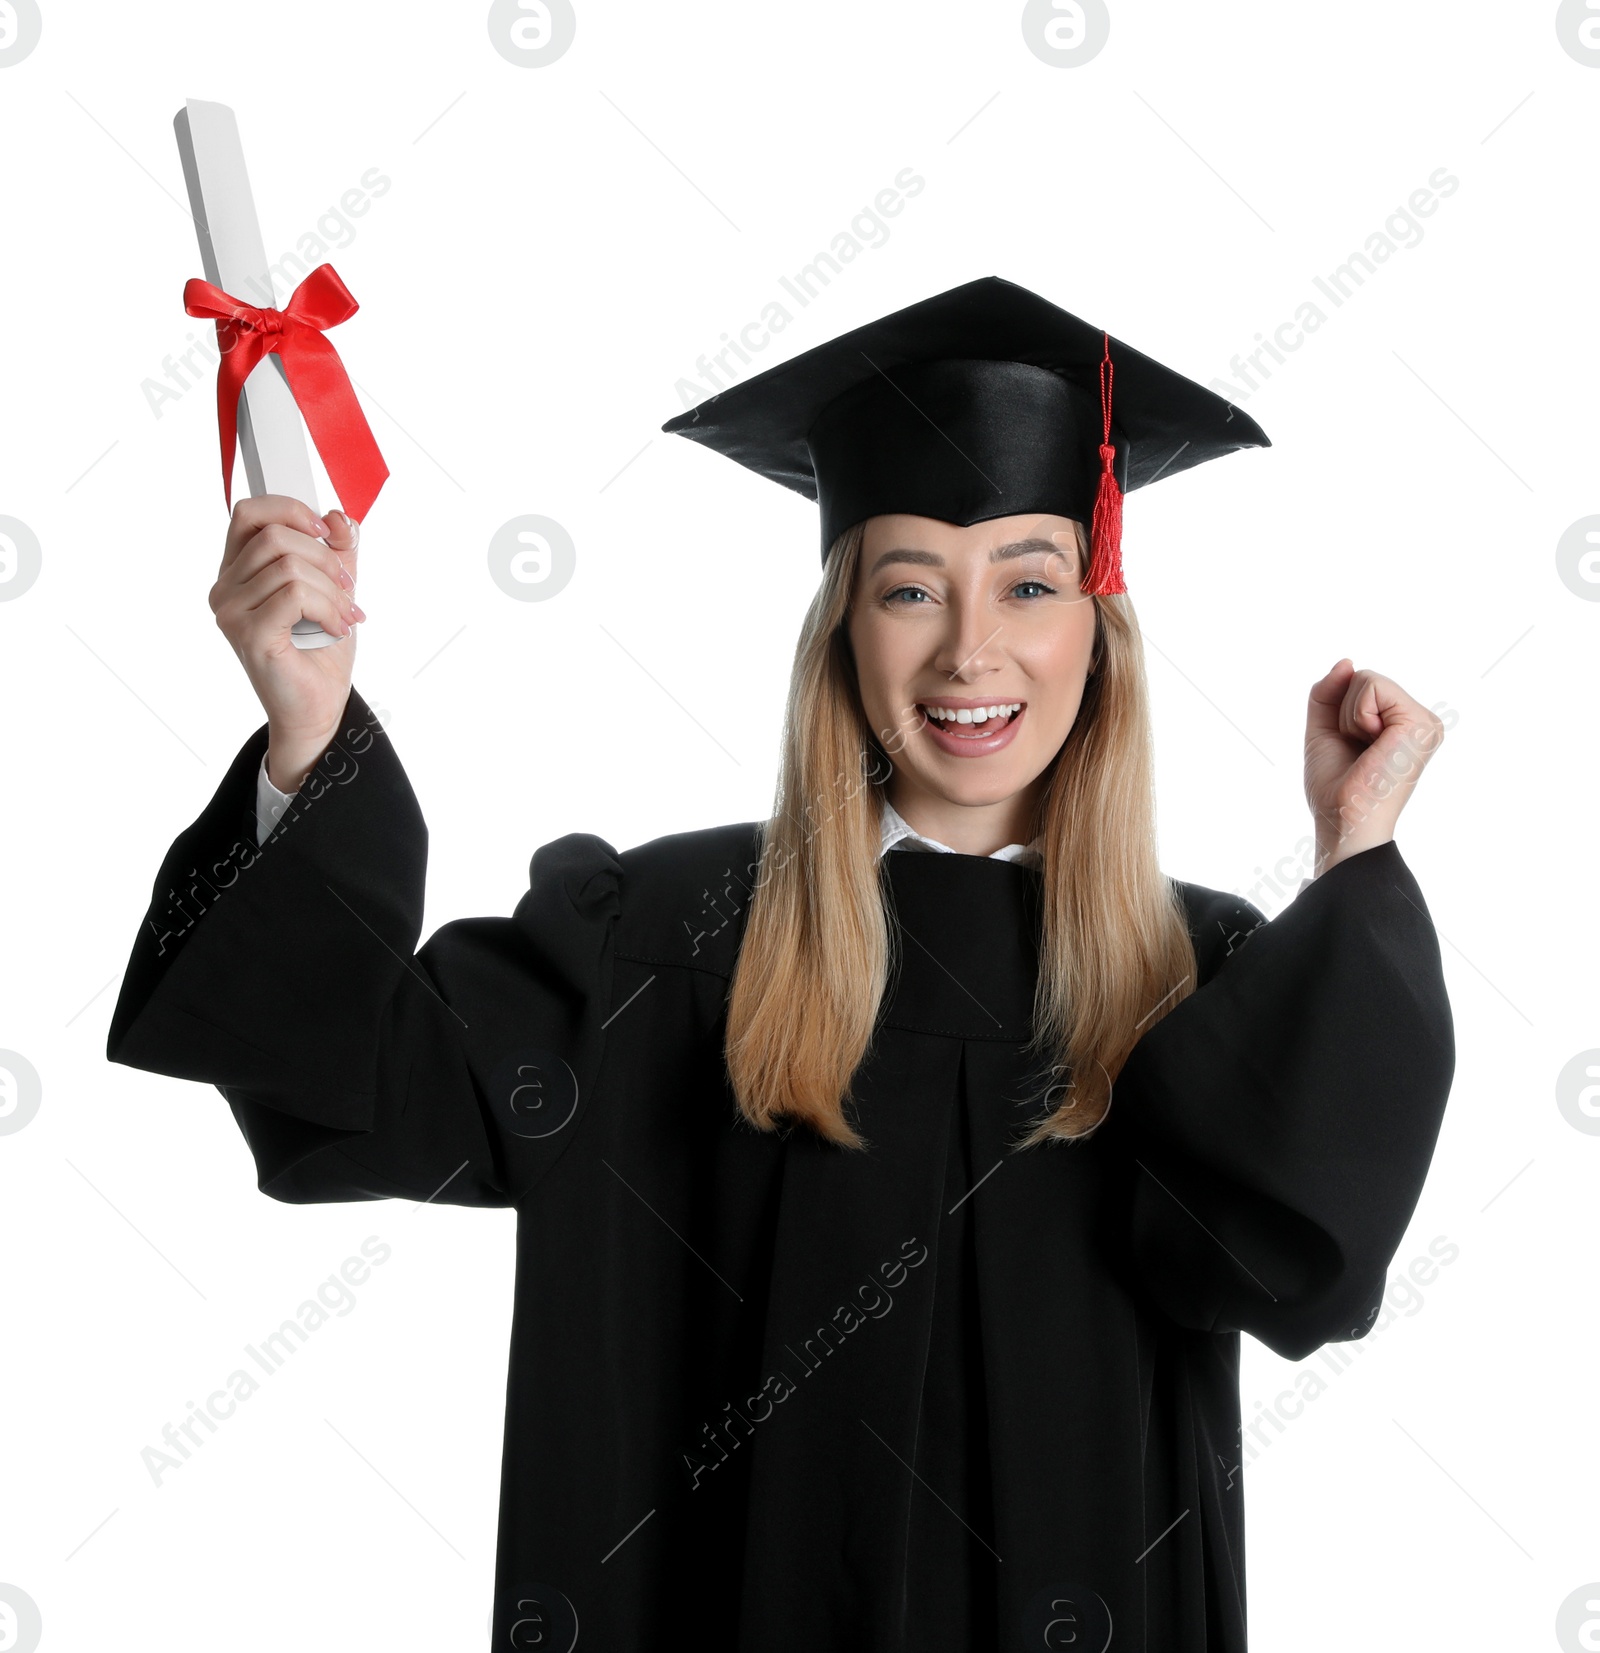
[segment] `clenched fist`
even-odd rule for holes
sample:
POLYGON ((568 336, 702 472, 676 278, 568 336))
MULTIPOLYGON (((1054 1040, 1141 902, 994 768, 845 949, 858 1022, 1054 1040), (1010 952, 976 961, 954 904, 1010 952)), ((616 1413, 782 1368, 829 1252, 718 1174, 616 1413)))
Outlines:
POLYGON ((1318 876, 1338 862, 1393 838, 1396 821, 1422 771, 1444 737, 1444 724, 1436 714, 1410 697, 1392 680, 1370 670, 1357 670, 1348 658, 1340 660, 1310 691, 1305 747, 1305 788, 1316 826, 1318 876))

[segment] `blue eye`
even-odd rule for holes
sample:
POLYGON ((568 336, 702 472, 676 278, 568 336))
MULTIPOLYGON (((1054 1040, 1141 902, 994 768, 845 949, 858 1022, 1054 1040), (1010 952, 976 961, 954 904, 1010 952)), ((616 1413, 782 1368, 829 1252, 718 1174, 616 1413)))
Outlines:
MULTIPOLYGON (((929 593, 923 588, 912 586, 902 586, 887 592, 881 600, 885 605, 900 606, 921 606, 920 604, 896 603, 896 599, 907 598, 931 599, 929 593)), ((1011 595, 1016 595, 1028 588, 1034 588, 1044 597, 1057 595, 1056 588, 1039 579, 1028 579, 1019 582, 1012 590, 1011 595)), ((1026 597, 1025 601, 1039 601, 1041 597, 1026 597)))

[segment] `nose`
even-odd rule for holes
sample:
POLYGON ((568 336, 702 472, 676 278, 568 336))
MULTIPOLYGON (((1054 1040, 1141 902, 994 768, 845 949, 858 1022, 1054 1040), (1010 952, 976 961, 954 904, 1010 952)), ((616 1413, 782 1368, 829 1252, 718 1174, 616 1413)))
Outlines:
POLYGON ((974 602, 958 591, 952 591, 945 612, 945 622, 933 663, 935 669, 952 682, 972 683, 998 669, 1004 620, 986 605, 974 602))

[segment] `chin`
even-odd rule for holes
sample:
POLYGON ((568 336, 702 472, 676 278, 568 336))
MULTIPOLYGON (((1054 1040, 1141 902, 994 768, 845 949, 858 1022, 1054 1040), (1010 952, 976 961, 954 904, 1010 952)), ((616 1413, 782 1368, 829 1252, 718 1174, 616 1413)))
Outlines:
POLYGON ((967 807, 980 807, 1001 803, 1013 797, 1036 779, 1039 771, 1026 766, 1010 765, 982 775, 950 775, 949 769, 974 770, 987 767, 986 760, 956 760, 935 774, 924 774, 919 777, 926 788, 947 803, 967 807))

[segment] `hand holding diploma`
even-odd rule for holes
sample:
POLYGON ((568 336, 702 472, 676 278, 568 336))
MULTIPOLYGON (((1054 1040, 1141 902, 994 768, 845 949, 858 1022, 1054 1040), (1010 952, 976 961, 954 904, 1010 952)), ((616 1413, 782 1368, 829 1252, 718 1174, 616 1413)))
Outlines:
POLYGON ((219 574, 208 597, 218 625, 238 655, 266 713, 269 727, 268 777, 281 791, 296 792, 335 734, 350 692, 355 646, 354 625, 367 617, 354 600, 360 526, 338 510, 321 519, 309 505, 287 496, 268 494, 240 501, 232 512, 219 574), (294 645, 292 628, 303 616, 317 623, 343 646, 308 650, 294 645))

